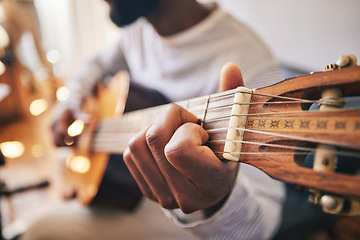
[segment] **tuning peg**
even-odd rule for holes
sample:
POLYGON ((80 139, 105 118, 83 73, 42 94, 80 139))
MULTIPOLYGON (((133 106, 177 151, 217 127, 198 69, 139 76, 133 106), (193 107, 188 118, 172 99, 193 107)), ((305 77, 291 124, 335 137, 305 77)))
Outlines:
POLYGON ((328 195, 325 195, 321 197, 320 202, 321 206, 328 210, 332 210, 336 209, 339 204, 338 200, 332 196, 328 195))
POLYGON ((352 66, 358 65, 357 64, 357 60, 356 56, 352 55, 345 55, 341 56, 337 61, 336 64, 337 65, 341 68, 352 66))
POLYGON ((357 60, 356 56, 352 55, 343 55, 335 62, 337 63, 330 64, 325 67, 324 71, 329 71, 333 70, 357 65, 357 60))

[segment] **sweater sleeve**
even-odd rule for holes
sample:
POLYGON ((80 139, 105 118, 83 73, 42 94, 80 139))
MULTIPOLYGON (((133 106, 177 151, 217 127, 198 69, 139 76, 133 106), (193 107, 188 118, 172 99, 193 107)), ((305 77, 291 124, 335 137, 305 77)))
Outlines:
POLYGON ((184 214, 180 209, 172 210, 165 210, 165 213, 178 225, 192 232, 202 239, 235 239, 258 240, 271 238, 275 233, 278 228, 281 221, 281 212, 282 206, 285 196, 285 189, 283 183, 272 179, 264 173, 257 169, 248 165, 242 164, 240 168, 238 177, 231 193, 224 205, 213 215, 209 218, 205 218, 201 211, 190 214, 184 214))
POLYGON ((86 97, 92 95, 98 82, 102 82, 106 83, 118 72, 122 70, 129 70, 122 50, 122 42, 120 41, 114 45, 109 47, 102 52, 91 59, 83 63, 77 70, 66 82, 66 86, 68 89, 70 94, 68 99, 64 101, 57 104, 55 111, 55 119, 61 115, 61 113, 67 109, 72 109, 76 112, 81 112, 81 106, 83 102, 86 97))

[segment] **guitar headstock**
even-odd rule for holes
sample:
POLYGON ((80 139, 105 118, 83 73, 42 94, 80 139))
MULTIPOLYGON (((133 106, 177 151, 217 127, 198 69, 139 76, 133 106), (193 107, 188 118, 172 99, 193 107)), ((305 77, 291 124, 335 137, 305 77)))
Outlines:
POLYGON ((252 96, 242 147, 240 161, 250 164, 262 170, 274 178, 299 186, 303 189, 311 192, 310 200, 322 206, 324 211, 337 214, 360 215, 360 90, 360 67, 356 65, 356 58, 352 56, 344 56, 336 64, 328 65, 324 71, 287 79, 275 85, 255 90, 252 96))

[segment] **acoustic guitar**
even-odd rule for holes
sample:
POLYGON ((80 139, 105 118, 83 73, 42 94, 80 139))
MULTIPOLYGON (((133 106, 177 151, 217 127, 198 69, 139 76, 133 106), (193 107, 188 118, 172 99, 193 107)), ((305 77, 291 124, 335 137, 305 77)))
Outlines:
MULTIPOLYGON (((225 161, 237 161, 251 165, 263 171, 275 179, 298 186, 313 193, 311 199, 315 203, 321 204, 324 211, 337 214, 360 215, 360 180, 359 169, 353 166, 359 166, 360 152, 360 108, 352 105, 360 101, 360 67, 356 65, 356 60, 352 57, 345 57, 337 64, 330 65, 326 71, 290 78, 273 85, 257 89, 249 89, 242 87, 229 91, 183 101, 176 103, 196 115, 210 137, 207 144, 219 158, 225 161), (351 171, 337 171, 336 166, 349 165, 351 171), (318 109, 311 109, 316 104, 318 109)), ((109 153, 122 154, 130 138, 153 121, 167 106, 162 105, 145 109, 128 112, 121 116, 111 117, 109 113, 104 117, 94 116, 81 135, 73 156, 68 159, 67 164, 78 174, 73 179, 77 189, 77 195, 82 203, 89 204, 96 195, 105 170, 109 153), (86 166, 85 169, 78 168, 73 166, 86 166)), ((109 108, 110 103, 106 103, 102 108, 109 108)))

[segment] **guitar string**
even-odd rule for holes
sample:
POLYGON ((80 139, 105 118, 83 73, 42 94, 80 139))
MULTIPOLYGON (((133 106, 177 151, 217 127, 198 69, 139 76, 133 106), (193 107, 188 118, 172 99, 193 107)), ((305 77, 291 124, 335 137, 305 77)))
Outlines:
MULTIPOLYGON (((285 134, 281 134, 255 130, 238 128, 233 128, 242 131, 246 131, 261 134, 279 137, 301 141, 308 142, 338 146, 358 150, 360 149, 360 146, 352 146, 338 143, 321 139, 311 138, 305 137, 301 137, 285 134)), ((131 137, 135 135, 135 131, 134 133, 104 133, 94 136, 92 143, 99 144, 103 143, 108 144, 114 141, 128 141, 131 137)), ((271 145, 265 143, 251 142, 244 142, 246 143, 260 144, 268 146, 276 146, 286 148, 290 147, 287 145, 271 145)), ((219 132, 224 132, 228 130, 228 128, 220 128, 216 129, 207 130, 208 133, 216 131, 219 132)), ((243 140, 210 140, 209 143, 229 141, 238 142, 243 140)), ((297 147, 298 150, 304 150, 306 149, 297 147)))
MULTIPOLYGON (((231 128, 231 129, 260 134, 267 135, 284 138, 307 142, 310 142, 320 144, 326 144, 330 145, 339 146, 356 149, 360 149, 360 146, 351 146, 343 144, 335 143, 336 142, 326 140, 313 138, 295 136, 293 135, 276 133, 264 131, 251 129, 241 128, 231 128)), ((219 129, 215 129, 207 130, 207 132, 222 131, 227 132, 229 128, 217 128, 219 129)), ((228 140, 226 141, 230 141, 232 140, 228 140)))
MULTIPOLYGON (((205 124, 222 120, 226 120, 230 119, 231 116, 238 116, 236 117, 243 116, 255 116, 274 115, 279 115, 304 113, 313 112, 319 112, 320 114, 320 111, 312 110, 308 110, 304 111, 300 111, 286 112, 268 113, 264 113, 246 114, 229 115, 221 117, 206 119, 205 124)), ((127 130, 131 130, 131 126, 130 128, 127 123, 126 126, 119 126, 122 124, 120 124, 116 121, 107 121, 109 122, 104 123, 106 122, 101 123, 98 129, 100 129, 103 131, 107 129, 111 129, 111 131, 120 130, 122 130, 122 128, 126 128, 127 130)), ((360 109, 360 108, 348 108, 345 110, 351 110, 355 109, 356 110, 360 109)), ((218 129, 209 129, 209 131, 215 131, 218 129)), ((251 131, 248 129, 237 129, 240 130, 247 130, 251 131)))
MULTIPOLYGON (((289 155, 287 154, 296 155, 307 155, 311 152, 316 150, 316 148, 315 148, 293 147, 285 145, 270 144, 266 144, 255 142, 239 141, 245 144, 252 144, 264 146, 268 146, 277 148, 281 148, 294 150, 294 152, 281 151, 275 152, 263 152, 259 151, 255 152, 227 152, 225 153, 244 155, 289 155)), ((126 144, 123 146, 116 144, 115 145, 112 140, 113 145, 110 145, 106 142, 103 143, 103 145, 99 144, 96 145, 98 149, 100 149, 104 151, 108 148, 109 152, 115 153, 115 151, 111 151, 117 147, 119 151, 117 152, 121 153, 123 149, 121 149, 121 147, 126 148, 127 146, 126 144)), ((343 156, 347 157, 358 158, 360 159, 360 154, 358 153, 352 152, 350 151, 336 150, 336 154, 339 156, 343 156)), ((226 152, 218 152, 214 151, 215 154, 219 155, 224 153, 226 152)), ((331 152, 332 153, 334 151, 327 150, 323 150, 321 151, 325 153, 327 152, 331 152)))
MULTIPOLYGON (((207 123, 220 120, 223 119, 227 119, 231 117, 232 116, 238 116, 236 117, 243 116, 258 116, 271 115, 294 114, 312 112, 316 113, 317 112, 321 112, 318 110, 303 110, 301 111, 279 112, 258 113, 242 114, 232 115, 228 115, 221 117, 206 119, 206 121, 207 123)), ((222 106, 219 106, 215 108, 210 108, 209 107, 208 112, 209 114, 212 112, 209 112, 220 108, 230 107, 233 105, 226 105, 222 106)), ((110 121, 105 121, 101 123, 102 128, 103 127, 106 127, 107 124, 109 124, 109 127, 113 127, 112 122, 110 121)), ((350 108, 341 108, 338 110, 356 110, 360 109, 360 108, 356 107, 352 107, 350 108)), ((196 115, 191 109, 186 109, 196 115)), ((286 103, 276 103, 279 104, 288 104, 286 103)), ((203 111, 203 109, 198 111, 202 111, 201 114, 203 111)), ((130 117, 129 115, 126 116, 130 117)), ((123 119, 125 118, 123 117, 122 117, 123 119)))
MULTIPOLYGON (((333 142, 331 142, 324 140, 319 140, 311 138, 305 137, 299 137, 287 134, 283 134, 270 132, 257 130, 242 128, 236 128, 235 130, 245 131, 258 133, 274 136, 286 138, 289 138, 304 141, 319 143, 329 144, 333 144, 333 142)), ((216 128, 212 129, 207 129, 208 132, 221 131, 228 131, 228 128, 216 128)), ((121 134, 121 132, 117 133, 113 127, 111 127, 107 126, 111 129, 111 134, 121 134)), ((208 121, 213 121, 211 118, 210 120, 206 120, 206 123, 210 122, 208 121)), ((117 126, 119 126, 119 124, 113 123, 111 123, 117 126)), ((133 133, 129 133, 129 132, 126 134, 135 134, 133 133)), ((101 133, 97 135, 101 137, 101 133)), ((116 129, 119 130, 121 130, 121 128, 116 129)), ((250 116, 248 115, 243 115, 246 116, 250 116)), ((228 118, 230 117, 225 117, 228 118)), ((219 119, 221 118, 216 118, 219 119)))
MULTIPOLYGON (((231 103, 213 107, 209 107, 207 110, 207 111, 218 110, 224 108, 229 108, 233 106, 234 105, 262 105, 260 104, 267 105, 273 105, 277 104, 278 105, 283 104, 287 104, 306 103, 315 103, 320 104, 320 102, 319 100, 315 100, 311 101, 309 100, 303 101, 301 98, 300 100, 294 101, 271 102, 260 102, 240 103, 231 103)), ((358 99, 351 99, 345 100, 342 102, 347 103, 360 103, 360 98, 358 99)), ((205 111, 202 109, 195 109, 195 107, 193 107, 194 109, 193 111, 191 107, 189 108, 187 108, 187 110, 193 113, 199 111, 205 111)), ((276 114, 280 112, 273 112, 271 113, 266 113, 269 114, 276 114)), ((204 107, 199 105, 198 107, 204 107)), ((302 112, 303 112, 307 110, 303 110, 302 112)), ((341 109, 345 109, 343 108, 338 108, 341 109)), ((327 103, 323 104, 326 105, 326 104, 327 103)), ((314 111, 316 110, 311 110, 314 111)))
MULTIPOLYGON (((293 101, 271 102, 261 102, 239 103, 234 103, 237 105, 246 105, 267 104, 282 104, 303 103, 319 103, 319 100, 313 100, 301 99, 289 97, 279 96, 264 94, 253 93, 243 92, 247 94, 258 95, 277 98, 288 99, 293 100, 293 101)), ((235 104, 233 103, 228 103, 230 104, 219 105, 221 106, 209 107, 206 111, 217 110, 221 108, 231 107, 235 104)), ((191 110, 196 108, 197 107, 204 107, 204 100, 209 99, 204 97, 203 101, 198 100, 199 105, 192 106, 187 109, 189 111, 194 113, 196 110, 191 110)), ((223 95, 210 98, 209 102, 214 103, 214 100, 219 99, 223 99, 225 95, 226 96, 231 96, 232 98, 233 93, 228 93, 223 95)), ((255 115, 258 115, 278 114, 291 113, 298 113, 296 112, 276 112, 272 113, 259 113, 255 115)), ((360 96, 359 98, 345 99, 344 102, 360 102, 360 96)), ((186 105, 183 100, 183 102, 179 102, 180 105, 186 105)), ((202 109, 197 110, 202 112, 205 111, 202 109)), ((127 115, 131 114, 131 112, 129 113, 124 115, 123 117, 127 115)), ((248 115, 240 115, 243 116, 250 116, 248 115)), ((191 103, 194 105, 194 102, 191 103)), ((303 111, 298 111, 301 112, 305 112, 303 111)), ((209 121, 209 119, 206 120, 209 121)), ((162 106, 157 106, 160 107, 162 106)))
MULTIPOLYGON (((180 101, 174 103, 183 106, 188 106, 191 102, 192 106, 188 109, 193 108, 200 107, 199 111, 203 111, 202 107, 204 106, 204 101, 209 98, 210 103, 213 104, 227 98, 231 98, 231 101, 236 92, 234 89, 229 91, 215 94, 187 100, 180 101)), ((239 103, 235 103, 239 105, 247 105, 264 104, 268 105, 275 104, 281 104, 304 103, 319 103, 319 100, 314 100, 294 98, 292 97, 280 96, 250 92, 239 91, 238 93, 241 93, 261 96, 282 99, 290 100, 292 101, 272 102, 261 102, 239 103)), ((348 102, 360 102, 360 98, 356 97, 352 97, 351 99, 345 99, 341 100, 345 103, 348 102)), ((232 102, 225 105, 213 107, 208 108, 208 110, 221 108, 222 107, 229 107, 235 104, 232 102)))
MULTIPOLYGON (((210 97, 212 95, 206 96, 211 98, 210 99, 210 101, 219 101, 227 97, 232 97, 236 93, 241 93, 267 97, 282 99, 291 100, 293 101, 285 102, 259 102, 241 103, 237 103, 235 104, 243 105, 264 104, 273 104, 294 103, 319 103, 319 100, 300 99, 298 98, 282 96, 279 96, 267 94, 263 94, 251 92, 244 92, 242 91, 236 92, 233 91, 228 93, 226 92, 222 95, 210 97)), ((360 102, 360 97, 351 97, 353 98, 349 98, 343 99, 343 102, 360 102)), ((195 100, 190 103, 194 104, 199 103, 199 106, 202 106, 204 101, 205 97, 203 97, 199 99, 193 99, 195 100)), ((184 101, 181 101, 180 104, 184 101)), ((191 98, 190 100, 187 101, 191 101, 191 98)))
MULTIPOLYGON (((238 140, 233 141, 245 144, 256 145, 268 147, 280 148, 292 150, 297 151, 303 151, 301 152, 231 152, 231 154, 251 154, 249 155, 258 154, 279 154, 277 153, 287 154, 306 155, 313 151, 316 151, 316 148, 306 147, 292 146, 277 144, 272 144, 256 142, 253 142, 238 140)), ((360 158, 360 153, 350 152, 352 151, 337 150, 336 153, 338 155, 350 157, 360 158)), ((321 151, 324 153, 331 153, 334 151, 332 150, 328 150, 322 149, 321 151)), ((210 141, 207 143, 213 142, 217 142, 221 141, 224 142, 227 140, 219 140, 215 141, 210 141)), ((226 152, 224 152, 215 152, 218 154, 222 154, 226 152)))
MULTIPOLYGON (((206 121, 204 122, 208 123, 221 120, 225 120, 230 119, 230 117, 234 116, 238 117, 243 116, 248 116, 246 117, 253 116, 257 116, 276 115, 297 114, 302 113, 302 114, 311 113, 325 113, 325 111, 322 112, 318 110, 303 110, 301 111, 279 112, 260 113, 240 114, 228 115, 220 117, 205 119, 206 121)), ((107 127, 112 128, 120 123, 113 121, 105 121, 99 124, 100 127, 105 128, 107 127)), ((353 107, 351 108, 341 108, 338 110, 343 110, 347 111, 352 110, 359 110, 360 108, 358 107, 353 107)), ((208 115, 210 115, 210 112, 208 112, 208 115)))
MULTIPOLYGON (((117 138, 111 138, 107 135, 106 138, 99 138, 95 141, 95 145, 100 148, 108 148, 112 149, 120 146, 119 142, 121 141, 125 142, 124 145, 127 145, 127 141, 130 138, 120 138, 122 139, 117 138), (103 143, 102 140, 106 140, 103 143)), ((291 146, 278 144, 274 144, 255 142, 246 141, 238 140, 230 140, 236 142, 240 142, 246 144, 251 144, 272 147, 302 151, 306 151, 309 152, 315 150, 315 148, 303 147, 295 146, 297 147, 291 146)), ((298 155, 307 154, 309 153, 301 153, 297 152, 293 153, 281 152, 273 152, 269 153, 257 152, 248 153, 250 152, 242 152, 241 154, 280 154, 278 153, 285 154, 294 154, 298 155)), ((360 158, 360 154, 357 154, 353 152, 347 151, 339 151, 338 149, 337 154, 345 156, 349 156, 353 157, 360 158)), ((320 141, 316 139, 311 140, 306 142, 324 143, 329 144, 329 142, 320 141)), ((224 142, 228 140, 213 140, 208 142, 209 143, 224 142)), ((342 147, 353 148, 358 149, 358 147, 352 147, 347 145, 342 147)), ((299 140, 299 138, 295 136, 290 136, 297 140, 299 140)), ((340 146, 333 142, 331 145, 340 146)), ((240 153, 233 152, 230 154, 240 154, 240 153)), ((256 131, 259 133, 263 133, 265 132, 256 131)), ((266 132, 268 135, 272 133, 266 132)), ((307 137, 303 139, 309 140, 307 137)), ((114 137, 114 134, 109 134, 111 135, 114 137)), ((223 153, 218 152, 219 155, 223 153)), ((133 135, 130 132, 129 135, 133 135)), ((280 136, 286 136, 285 134, 280 136)), ((226 130, 226 128, 223 129, 226 130)))
MULTIPOLYGON (((319 101, 293 98, 289 97, 279 96, 263 94, 252 93, 244 92, 247 94, 259 95, 262 96, 279 98, 292 100, 294 101, 272 102, 266 102, 266 104, 280 104, 297 103, 301 102, 302 103, 314 103, 319 101)), ((248 116, 258 115, 279 114, 292 114, 301 112, 305 112, 304 111, 300 111, 298 112, 285 112, 269 113, 255 114, 237 115, 240 116, 248 116)), ((211 101, 214 101, 214 99, 223 99, 227 96, 233 95, 233 93, 225 93, 227 94, 220 95, 211 99, 211 101)), ((218 109, 222 107, 230 107, 233 105, 231 104, 227 105, 219 106, 212 108, 207 109, 209 110, 214 109, 218 109)), ((348 99, 345 101, 352 102, 356 102, 359 100, 355 99, 348 99)), ((207 119, 206 122, 218 120, 222 118, 215 118, 213 119, 207 119)), ((264 103, 254 102, 252 103, 248 103, 251 104, 262 104, 264 103)), ((201 104, 203 107, 203 101, 198 100, 201 104)), ((289 135, 281 135, 284 137, 289 137, 289 135)), ((312 141, 316 142, 316 139, 312 139, 312 141)), ((223 118, 228 118, 231 116, 227 116, 223 118)), ((290 136, 293 138, 297 138, 298 137, 290 136)), ((244 131, 250 129, 243 129, 244 131)), ((245 105, 241 103, 240 103, 240 105, 245 105)), ((302 140, 308 140, 306 138, 302 140)), ((265 133, 269 134, 268 132, 265 133)), ((194 102, 191 103, 194 104, 194 102)))

